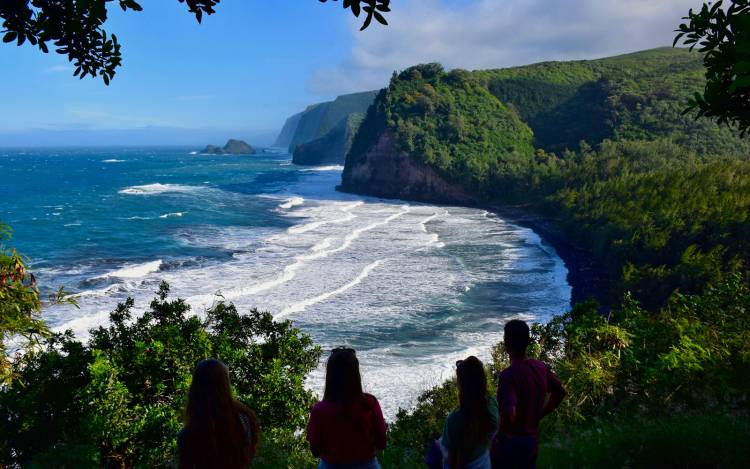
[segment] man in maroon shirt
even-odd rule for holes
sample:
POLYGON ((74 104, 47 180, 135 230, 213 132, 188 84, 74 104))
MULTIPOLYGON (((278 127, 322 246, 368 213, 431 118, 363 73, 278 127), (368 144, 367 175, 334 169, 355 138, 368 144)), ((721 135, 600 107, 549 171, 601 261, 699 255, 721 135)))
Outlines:
POLYGON ((530 332, 527 324, 520 320, 510 320, 504 327, 504 345, 510 357, 510 366, 501 372, 497 392, 497 399, 500 409, 500 418, 499 429, 494 438, 492 450, 492 469, 510 468, 517 469, 535 468, 538 451, 538 436, 540 420, 559 406, 566 393, 560 381, 546 363, 526 357, 526 350, 530 342, 530 332))

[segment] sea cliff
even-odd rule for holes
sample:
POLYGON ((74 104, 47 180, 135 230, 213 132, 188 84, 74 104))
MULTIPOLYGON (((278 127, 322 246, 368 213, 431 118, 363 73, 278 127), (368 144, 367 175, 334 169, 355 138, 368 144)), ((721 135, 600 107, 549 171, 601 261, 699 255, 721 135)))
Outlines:
POLYGON ((376 95, 376 90, 339 96, 333 101, 314 104, 309 106, 303 111, 288 118, 276 141, 276 146, 286 147, 290 153, 295 154, 295 164, 314 165, 328 163, 343 164, 347 152, 365 113, 376 95))
POLYGON ((746 162, 750 153, 750 145, 733 130, 682 114, 688 97, 703 87, 701 56, 685 50, 664 48, 591 61, 552 62, 508 69, 469 72, 460 69, 447 72, 438 64, 415 65, 394 76, 389 86, 378 94, 355 138, 346 160, 340 190, 400 199, 487 207, 522 225, 532 227, 553 244, 570 269, 569 281, 574 288, 574 303, 592 295, 605 304, 619 301, 627 291, 649 307, 661 307, 674 289, 698 292, 709 276, 721 276, 707 252, 735 252, 744 248, 713 236, 713 222, 708 210, 673 194, 677 187, 714 198, 713 184, 738 171, 733 162, 746 162), (662 240, 671 239, 667 250, 662 240))

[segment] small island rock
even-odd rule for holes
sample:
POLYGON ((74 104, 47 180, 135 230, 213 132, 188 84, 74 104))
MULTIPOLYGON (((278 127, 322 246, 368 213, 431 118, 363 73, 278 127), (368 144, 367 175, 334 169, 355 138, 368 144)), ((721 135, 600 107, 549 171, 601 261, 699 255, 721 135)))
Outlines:
POLYGON ((228 155, 255 154, 256 150, 250 145, 242 140, 230 139, 223 148, 213 145, 208 145, 205 149, 200 152, 203 154, 228 155))

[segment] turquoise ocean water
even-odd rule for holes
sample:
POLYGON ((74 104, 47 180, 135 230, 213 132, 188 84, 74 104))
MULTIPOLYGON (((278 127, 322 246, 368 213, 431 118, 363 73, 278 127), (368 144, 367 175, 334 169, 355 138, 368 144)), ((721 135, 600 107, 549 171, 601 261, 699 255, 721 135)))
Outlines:
MULTIPOLYGON (((419 392, 449 377, 456 359, 472 354, 487 358, 490 346, 500 340, 503 322, 513 317, 542 320, 565 310, 570 300, 565 267, 552 248, 531 231, 509 223, 481 209, 435 206, 336 193, 342 167, 330 166, 309 168, 292 165, 289 154, 273 148, 253 156, 201 156, 186 148, 102 148, 96 149, 68 149, 0 150, 0 219, 14 228, 13 245, 30 259, 41 285, 48 291, 62 285, 79 295, 80 309, 58 306, 43 313, 55 329, 70 329, 84 338, 89 328, 105 323, 110 309, 130 295, 142 311, 163 279, 200 314, 221 294, 243 310, 255 306, 294 322, 325 348, 346 343, 358 349, 366 388, 380 398, 387 415, 412 404, 419 392)), ((309 378, 309 386, 322 393, 322 374, 320 368, 309 378)))

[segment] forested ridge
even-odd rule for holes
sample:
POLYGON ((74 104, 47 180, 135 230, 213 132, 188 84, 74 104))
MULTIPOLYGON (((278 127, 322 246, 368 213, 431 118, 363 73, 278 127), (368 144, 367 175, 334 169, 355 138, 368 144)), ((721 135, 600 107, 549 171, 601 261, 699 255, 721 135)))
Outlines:
MULTIPOLYGON (((394 76, 388 88, 381 92, 366 118, 348 156, 343 186, 350 191, 369 190, 347 180, 386 129, 396 136, 396 150, 439 171, 444 178, 473 194, 480 203, 518 206, 541 213, 558 225, 573 241, 589 250, 618 282, 613 290, 614 300, 627 291, 649 306, 661 307, 675 288, 691 294, 728 273, 746 270, 750 252, 748 246, 750 195, 750 144, 736 132, 707 120, 696 120, 682 113, 688 98, 703 86, 701 55, 680 49, 659 49, 594 61, 552 62, 507 69, 470 72, 459 70, 445 71, 437 64, 415 66, 394 76)), ((393 195, 409 198, 409 193, 393 195)))

